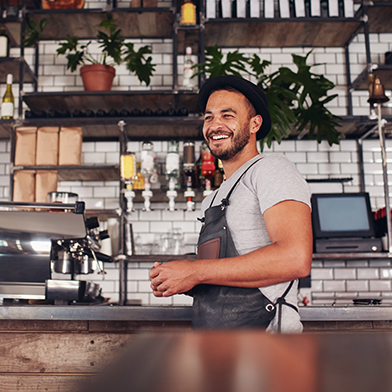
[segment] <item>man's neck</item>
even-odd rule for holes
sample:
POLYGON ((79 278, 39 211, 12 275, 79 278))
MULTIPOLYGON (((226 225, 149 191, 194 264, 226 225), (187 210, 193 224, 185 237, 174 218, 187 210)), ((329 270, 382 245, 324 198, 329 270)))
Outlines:
POLYGON ((249 151, 250 152, 246 151, 243 150, 230 160, 222 161, 222 164, 226 179, 230 178, 230 176, 234 174, 241 166, 257 155, 258 155, 258 152, 256 148, 255 150, 249 151))

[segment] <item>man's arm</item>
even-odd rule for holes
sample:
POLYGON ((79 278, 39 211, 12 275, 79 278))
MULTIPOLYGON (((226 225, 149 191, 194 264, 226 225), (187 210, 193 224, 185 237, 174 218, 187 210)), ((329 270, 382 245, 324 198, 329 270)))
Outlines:
POLYGON ((312 259, 312 240, 311 213, 310 209, 306 204, 296 201, 283 201, 266 210, 263 217, 272 244, 243 255, 221 259, 195 260, 197 261, 179 260, 163 264, 155 263, 150 272, 151 287, 155 296, 164 297, 186 292, 198 284, 211 284, 253 288, 268 286, 307 276, 310 271, 312 259))

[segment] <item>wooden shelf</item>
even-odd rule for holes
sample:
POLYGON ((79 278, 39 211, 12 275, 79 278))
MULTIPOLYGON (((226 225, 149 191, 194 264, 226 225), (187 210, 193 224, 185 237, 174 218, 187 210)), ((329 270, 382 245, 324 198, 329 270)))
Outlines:
POLYGON ((135 108, 142 110, 149 108, 153 111, 159 108, 164 110, 186 108, 190 111, 191 115, 187 116, 143 117, 118 117, 62 118, 51 119, 47 118, 39 119, 20 120, 14 125, 19 126, 46 126, 50 125, 57 126, 82 126, 83 138, 119 138, 118 121, 125 120, 127 135, 134 140, 142 140, 148 138, 155 140, 161 140, 169 138, 188 139, 201 139, 200 129, 202 122, 199 112, 197 93, 181 92, 177 94, 166 91, 118 92, 114 91, 94 92, 79 91, 81 92, 51 93, 28 93, 23 95, 24 102, 33 110, 42 110, 47 111, 51 108, 56 110, 65 109, 71 112, 76 109, 84 111, 89 109, 95 112, 99 109, 109 110, 115 108, 120 111, 125 108, 130 111, 135 108))
POLYGON ((315 47, 343 47, 350 39, 362 23, 359 18, 293 18, 251 19, 247 18, 241 19, 229 19, 210 19, 205 22, 206 46, 213 46, 217 43, 219 47, 298 47, 302 46, 315 47))
POLYGON ((20 78, 19 77, 19 69, 23 64, 23 81, 26 83, 34 83, 36 80, 34 74, 28 65, 24 60, 20 58, 10 57, 6 57, 4 58, 0 58, 0 83, 6 83, 7 78, 7 74, 11 73, 13 76, 13 83, 19 83, 20 78))
POLYGON ((54 170, 58 172, 58 180, 61 181, 117 181, 119 178, 119 165, 93 165, 89 166, 85 165, 79 166, 17 166, 13 168, 13 171, 24 170, 54 170))
POLYGON ((8 35, 10 39, 10 43, 11 47, 19 47, 21 43, 21 37, 20 39, 21 31, 21 20, 18 18, 0 18, 0 27, 5 29, 7 34, 8 35))
MULTIPOLYGON (((15 121, 15 127, 24 126, 33 126, 37 127, 48 126, 81 126, 84 140, 89 140, 104 139, 108 140, 117 139, 121 136, 118 125, 119 121, 124 121, 127 134, 129 140, 140 141, 147 139, 154 140, 166 140, 170 138, 181 140, 202 140, 201 132, 202 118, 190 116, 188 117, 134 117, 76 118, 21 120, 15 121)), ((0 121, 0 136, 3 128, 4 138, 8 138, 11 134, 12 126, 7 127, 1 127, 0 121)))
POLYGON ((9 140, 11 136, 14 122, 14 120, 0 120, 0 139, 5 139, 9 140))
POLYGON ((71 112, 76 109, 83 111, 89 109, 95 112, 100 108, 107 111, 114 108, 118 111, 125 109, 130 110, 137 108, 142 111, 148 108, 154 111, 159 108, 164 110, 173 109, 187 108, 190 113, 199 113, 198 98, 197 93, 181 91, 175 93, 166 90, 136 91, 112 91, 97 91, 93 92, 89 91, 51 92, 41 93, 27 93, 23 94, 23 101, 33 110, 42 110, 47 111, 51 108, 57 110, 65 109, 71 112))
POLYGON ((368 6, 368 17, 369 33, 392 33, 392 1, 388 0, 389 1, 375 1, 370 3, 372 4, 368 6))
MULTIPOLYGON (((101 9, 71 9, 59 10, 34 10, 28 11, 28 17, 38 23, 44 18, 48 19, 42 39, 65 39, 67 35, 76 36, 82 39, 91 39, 96 38, 97 26, 107 17, 107 13, 101 9)), ((173 12, 167 8, 118 8, 110 12, 116 24, 121 30, 122 36, 128 38, 172 38, 173 12)))
MULTIPOLYGON (((376 65, 377 68, 373 68, 373 75, 378 76, 385 89, 389 90, 392 89, 392 65, 388 64, 382 65, 376 65)), ((355 80, 352 84, 352 88, 356 90, 368 90, 368 72, 366 68, 362 72, 355 80)))
MULTIPOLYGON (((154 140, 165 140, 173 138, 180 140, 202 140, 201 128, 202 128, 202 117, 196 116, 190 116, 186 117, 114 117, 72 118, 17 120, 0 120, 0 137, 5 138, 9 138, 13 127, 26 126, 33 126, 37 127, 48 126, 81 126, 84 140, 111 140, 120 138, 120 133, 118 125, 119 121, 124 121, 126 130, 129 140, 140 141, 147 139, 154 140)), ((339 131, 343 133, 346 139, 357 139, 361 137, 377 125, 377 119, 371 119, 367 116, 346 116, 341 119, 339 131)), ((392 114, 384 112, 383 107, 383 116, 388 122, 385 127, 387 134, 387 138, 391 136, 391 129, 392 114)), ((298 139, 298 133, 294 132, 290 135, 290 139, 298 139)), ((304 135, 304 139, 308 136, 304 135)))

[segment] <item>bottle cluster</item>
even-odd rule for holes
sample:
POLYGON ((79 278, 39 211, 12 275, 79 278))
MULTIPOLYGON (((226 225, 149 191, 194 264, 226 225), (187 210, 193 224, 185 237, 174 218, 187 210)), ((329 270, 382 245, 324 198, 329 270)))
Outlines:
POLYGON ((123 155, 121 161, 121 173, 128 173, 121 176, 126 183, 132 182, 132 188, 135 190, 143 190, 147 180, 151 185, 151 189, 156 189, 167 190, 169 187, 169 183, 174 184, 174 188, 178 190, 185 190, 190 189, 197 190, 214 189, 220 186, 224 179, 224 173, 221 161, 213 157, 204 141, 200 146, 199 154, 196 160, 195 145, 193 141, 187 141, 183 143, 182 155, 179 150, 179 142, 171 139, 168 143, 167 153, 164 160, 158 160, 153 150, 153 143, 149 141, 145 141, 142 146, 142 151, 138 160, 135 154, 129 152, 123 155))
POLYGON ((93 110, 84 110, 84 111, 77 109, 70 111, 66 109, 54 110, 56 109, 49 109, 48 111, 40 110, 25 110, 25 119, 38 118, 68 118, 72 117, 76 118, 107 117, 150 117, 154 116, 158 117, 171 116, 188 116, 189 112, 186 108, 181 108, 177 109, 171 108, 164 110, 159 108, 154 111, 148 108, 143 110, 136 108, 131 110, 123 109, 119 111, 115 109, 111 109, 107 111, 102 109, 99 109, 94 112, 93 110))

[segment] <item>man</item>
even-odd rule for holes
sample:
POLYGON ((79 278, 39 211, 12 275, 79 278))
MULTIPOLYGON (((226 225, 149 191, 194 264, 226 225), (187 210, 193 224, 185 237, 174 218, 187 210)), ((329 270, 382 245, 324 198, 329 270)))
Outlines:
POLYGON ((204 114, 203 135, 213 155, 222 161, 226 179, 219 189, 202 201, 203 223, 198 244, 198 257, 196 261, 180 260, 162 264, 156 262, 150 272, 151 287, 155 296, 164 297, 186 292, 194 296, 192 326, 198 328, 266 328, 270 331, 301 332, 302 327, 296 307, 297 299, 297 279, 309 275, 312 257, 312 236, 309 186, 292 164, 282 155, 273 154, 266 156, 257 152, 257 141, 269 133, 271 120, 266 99, 262 90, 252 83, 236 76, 222 76, 208 79, 199 91, 199 103, 204 114))

